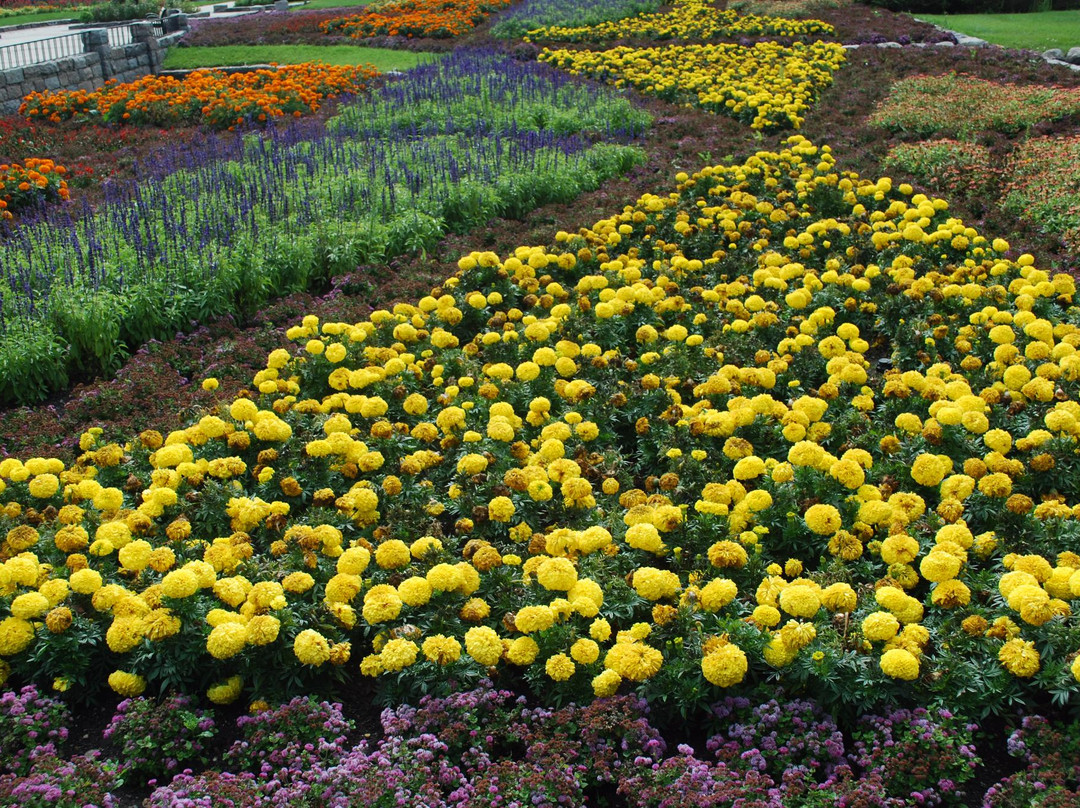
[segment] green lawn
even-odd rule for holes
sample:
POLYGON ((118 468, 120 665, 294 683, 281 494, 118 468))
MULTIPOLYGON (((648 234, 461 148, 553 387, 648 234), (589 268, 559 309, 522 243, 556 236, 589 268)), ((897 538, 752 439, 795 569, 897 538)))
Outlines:
POLYGON ((18 25, 29 23, 42 23, 59 19, 73 19, 77 20, 79 15, 78 11, 69 10, 67 11, 59 11, 41 12, 0 16, 0 27, 18 25))
POLYGON ((172 48, 167 53, 164 65, 165 69, 188 69, 193 68, 267 63, 294 64, 305 62, 322 62, 334 65, 372 64, 382 72, 407 69, 433 58, 432 54, 344 45, 315 46, 311 45, 244 45, 234 46, 172 48))
POLYGON ((920 19, 1006 47, 1043 51, 1052 48, 1059 48, 1067 52, 1068 48, 1080 46, 1080 10, 1014 14, 915 15, 920 19))

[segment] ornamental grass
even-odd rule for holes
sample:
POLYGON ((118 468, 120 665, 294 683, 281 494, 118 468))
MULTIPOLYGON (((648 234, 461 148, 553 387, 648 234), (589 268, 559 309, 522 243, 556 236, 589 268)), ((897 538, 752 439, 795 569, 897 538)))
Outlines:
POLYGON ((204 693, 215 703, 306 694, 317 683, 372 677, 394 702, 494 677, 561 701, 632 692, 687 716, 719 698, 767 682, 812 692, 827 710, 865 710, 899 701, 942 702, 973 716, 1033 703, 1071 701, 1080 687, 1080 631, 1072 611, 1080 592, 1080 555, 1074 553, 1080 486, 1072 461, 1080 428, 1080 335, 1073 278, 1044 271, 951 216, 945 201, 837 170, 831 152, 796 135, 779 150, 677 176, 677 186, 545 246, 522 246, 509 256, 474 251, 432 294, 352 324, 305 318, 253 379, 254 391, 165 436, 149 429, 121 445, 87 431, 75 464, 41 458, 1 462, 0 641, 3 674, 88 694, 106 684, 125 697, 168 688, 204 693))
POLYGON ((59 122, 73 118, 115 124, 170 126, 201 123, 217 129, 231 129, 240 124, 266 121, 287 116, 297 118, 317 112, 324 100, 343 94, 358 94, 366 91, 367 83, 379 74, 372 66, 331 66, 318 63, 305 63, 243 73, 227 74, 213 70, 194 71, 182 80, 169 76, 149 75, 130 83, 108 82, 98 91, 51 91, 30 93, 20 107, 19 113, 33 120, 59 122))

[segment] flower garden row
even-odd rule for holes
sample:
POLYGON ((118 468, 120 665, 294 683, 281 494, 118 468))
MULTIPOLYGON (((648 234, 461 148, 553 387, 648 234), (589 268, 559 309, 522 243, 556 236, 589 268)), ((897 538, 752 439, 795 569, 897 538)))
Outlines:
MULTIPOLYGON (((28 687, 0 699, 0 714, 11 720, 0 733, 0 762, 13 772, 0 778, 0 797, 25 806, 116 805, 112 791, 118 780, 159 782, 146 804, 154 808, 206 805, 250 806, 352 804, 476 808, 521 803, 548 808, 588 804, 590 796, 606 785, 636 808, 660 808, 677 795, 680 805, 754 804, 773 808, 851 803, 889 806, 952 803, 962 796, 978 761, 972 742, 975 728, 945 710, 899 710, 863 717, 853 730, 850 750, 836 722, 811 700, 763 701, 727 697, 713 705, 714 732, 700 751, 683 744, 670 753, 644 702, 623 695, 584 706, 527 707, 511 693, 484 682, 476 689, 387 710, 382 714, 383 739, 350 746, 354 727, 337 706, 300 697, 276 708, 261 702, 236 721, 240 737, 222 755, 225 770, 199 773, 218 728, 213 716, 182 696, 122 701, 103 735, 117 751, 115 759, 93 753, 66 760, 57 756, 67 744, 63 704, 28 687)), ((1067 780, 1074 777, 1076 738, 1033 716, 1010 736, 1009 748, 1028 768, 995 784, 985 795, 985 806, 1017 805, 1041 793, 1062 802, 1077 797, 1067 780)))
POLYGON ((30 93, 19 108, 22 115, 55 123, 75 118, 113 124, 169 126, 197 123, 220 129, 287 116, 298 118, 316 112, 325 100, 344 94, 366 93, 367 83, 379 74, 373 67, 336 67, 312 62, 266 70, 228 74, 217 71, 194 71, 182 80, 169 76, 149 75, 132 82, 122 83, 111 80, 95 92, 62 90, 30 93))
POLYGON ((150 339, 171 335, 186 324, 226 313, 252 311, 273 296, 315 285, 362 262, 431 247, 447 231, 465 229, 496 214, 518 215, 548 201, 566 200, 633 165, 639 153, 630 147, 592 142, 598 136, 614 142, 635 136, 649 121, 626 101, 576 85, 553 69, 498 57, 463 54, 417 70, 344 107, 330 124, 300 122, 269 131, 263 140, 225 138, 187 155, 171 152, 146 168, 152 179, 112 193, 105 208, 73 221, 64 210, 16 229, 1 246, 5 273, 23 294, 5 297, 0 389, 6 401, 31 401, 66 385, 71 375, 112 371, 124 355, 150 339))
POLYGON ((1074 282, 1004 258, 1007 243, 987 240, 947 215, 945 203, 833 171, 831 154, 795 137, 783 151, 681 177, 677 194, 650 197, 585 231, 505 258, 479 252, 462 260, 462 272, 431 296, 356 324, 306 322, 291 333, 305 352, 276 351, 255 381, 260 395, 167 436, 148 432, 126 447, 84 438, 86 454, 72 469, 50 460, 4 461, 8 616, 0 625, 0 651, 20 678, 93 689, 104 681, 130 696, 150 685, 206 689, 215 700, 302 693, 324 666, 379 676, 399 696, 442 682, 519 675, 535 690, 579 698, 629 689, 690 713, 727 688, 773 679, 812 689, 829 707, 938 696, 967 712, 1048 697, 1068 703, 1078 690, 1080 635, 1069 604, 1080 595, 1080 557, 1073 553, 1078 482, 1069 471, 1077 427, 1074 282), (887 373, 868 359, 883 344, 895 345, 887 373))

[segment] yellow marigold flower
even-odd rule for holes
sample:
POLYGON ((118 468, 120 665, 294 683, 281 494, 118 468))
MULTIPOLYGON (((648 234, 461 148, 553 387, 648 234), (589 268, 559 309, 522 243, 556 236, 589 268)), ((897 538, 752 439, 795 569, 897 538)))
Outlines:
POLYGON ((419 646, 411 640, 403 638, 395 638, 388 641, 382 648, 378 657, 381 669, 390 672, 397 672, 414 664, 418 657, 420 650, 419 646))
POLYGON ((721 568, 743 568, 747 563, 749 558, 744 546, 729 540, 725 540, 712 544, 708 550, 708 557, 711 565, 721 568))
POLYGON ((678 575, 668 570, 661 570, 649 567, 641 567, 633 573, 632 584, 636 592, 642 597, 648 600, 654 601, 675 596, 681 585, 678 575))
POLYGON ((214 627, 207 639, 206 644, 207 651, 216 659, 228 659, 242 651, 247 641, 247 628, 243 623, 227 622, 214 627))
POLYGON ((701 663, 701 669, 706 679, 711 683, 720 687, 730 687, 741 682, 748 670, 748 661, 745 653, 737 646, 726 641, 718 647, 703 657, 701 663))
POLYGON ((568 591, 578 582, 577 571, 572 561, 566 558, 549 558, 542 561, 536 571, 538 583, 546 589, 556 591, 568 591))
POLYGON ((32 620, 45 614, 51 607, 49 600, 39 592, 30 592, 15 597, 10 604, 10 612, 13 617, 23 620, 32 620))
POLYGON ((69 578, 69 583, 73 592, 83 595, 93 595, 97 590, 101 588, 103 581, 99 572, 88 568, 84 568, 73 572, 69 578))
POLYGON ((27 648, 33 641, 35 635, 33 623, 17 617, 9 617, 0 622, 0 657, 14 656, 27 648))
POLYGON ((207 697, 213 704, 220 705, 227 705, 237 700, 242 692, 243 678, 238 675, 231 677, 225 681, 212 686, 207 691, 207 697))
POLYGON ((471 658, 484 667, 492 667, 496 665, 502 656, 504 651, 503 643, 496 632, 489 627, 472 627, 465 633, 465 649, 471 658))
POLYGON ((811 506, 806 511, 804 516, 807 526, 811 531, 820 535, 832 535, 840 529, 842 522, 840 513, 834 506, 819 503, 811 506))
POLYGON ((507 523, 512 519, 516 511, 514 504, 508 497, 502 496, 498 496, 491 500, 488 506, 488 510, 489 518, 493 521, 507 523))
POLYGON ((512 664, 523 667, 532 664, 539 653, 539 645, 530 637, 520 637, 509 643, 505 651, 507 660, 512 664))
POLYGON ((294 654, 301 664, 319 667, 330 659, 330 645, 326 637, 313 629, 306 629, 298 634, 294 640, 293 646, 294 654))
POLYGON ((612 631, 610 623, 606 619, 598 618, 590 624, 590 637, 597 642, 605 642, 610 638, 612 631))
POLYGON ((715 612, 723 608, 732 602, 738 593, 737 586, 733 581, 725 578, 716 578, 701 588, 699 595, 701 605, 706 611, 715 612))
POLYGON ((337 560, 336 567, 338 573, 354 575, 362 575, 368 567, 370 562, 371 554, 366 548, 357 546, 344 550, 337 560))
POLYGON ((625 537, 626 543, 633 548, 656 554, 662 553, 666 548, 657 529, 653 524, 646 522, 641 522, 628 527, 625 537))
POLYGON ((396 539, 390 539, 379 545, 376 550, 375 559, 378 566, 383 569, 397 569, 408 565, 411 560, 411 554, 408 546, 403 541, 396 539))
POLYGON ((813 587, 801 584, 793 584, 785 587, 779 594, 778 602, 781 609, 794 617, 809 618, 814 616, 822 606, 819 594, 813 587))
POLYGON ((864 637, 872 641, 887 641, 896 636, 900 629, 900 622, 894 615, 888 612, 877 611, 868 615, 862 622, 861 626, 864 637))
POLYGON ((560 682, 565 681, 572 677, 576 670, 576 666, 568 655, 560 653, 549 657, 545 664, 545 670, 548 676, 554 681, 560 682))
POLYGON ((286 576, 281 582, 283 589, 287 592, 295 594, 301 594, 311 589, 314 585, 314 579, 310 574, 303 572, 293 572, 286 576))
POLYGON ((882 656, 879 663, 882 671, 891 678, 910 681, 919 677, 919 659, 909 651, 902 649, 895 648, 886 651, 882 656))
POLYGON ((444 591, 454 591, 460 588, 464 582, 461 570, 454 565, 440 563, 431 568, 426 575, 426 580, 433 590, 444 591))
POLYGON ((372 625, 391 620, 396 619, 400 613, 403 603, 396 589, 389 585, 378 585, 373 587, 365 593, 362 615, 365 621, 372 625))
POLYGON ((942 608, 954 608, 968 605, 971 598, 971 592, 965 583, 955 579, 944 581, 936 585, 931 594, 931 599, 934 604, 942 608))
POLYGON ((917 457, 912 465, 910 473, 913 480, 920 485, 927 486, 937 486, 942 482, 948 470, 938 456, 924 453, 917 457))
POLYGON ((146 685, 146 681, 143 677, 127 672, 117 670, 110 674, 108 678, 108 683, 111 689, 118 694, 126 698, 131 698, 139 696, 145 691, 146 685))
POLYGON ((935 548, 923 558, 920 564, 920 572, 926 580, 934 582, 942 582, 955 578, 961 570, 962 564, 960 559, 949 553, 935 548))
POLYGON ((766 469, 764 461, 756 456, 752 455, 741 459, 735 464, 732 474, 735 480, 751 480, 766 474, 766 469))
POLYGON ((549 606, 526 606, 519 610, 515 617, 515 626, 517 630, 525 634, 546 630, 555 624, 555 614, 549 606))
POLYGON ((608 669, 593 677, 592 684, 595 697, 601 698, 613 696, 617 692, 623 678, 614 670, 608 669))
POLYGON ((280 628, 280 620, 270 615, 256 615, 249 620, 245 627, 246 633, 246 642, 251 645, 260 646, 272 644, 277 640, 280 628))
POLYGON ((606 653, 604 662, 605 666, 619 674, 622 678, 637 682, 650 678, 660 671, 663 661, 663 656, 660 651, 642 642, 619 642, 606 653))
POLYGON ((1041 658, 1032 641, 1026 641, 1016 637, 1006 641, 999 651, 998 659, 1008 671, 1019 678, 1029 678, 1039 671, 1041 658))
POLYGON ((837 612, 844 613, 853 611, 857 604, 857 595, 849 584, 840 582, 829 586, 821 592, 822 605, 831 612, 837 612))
POLYGON ((582 638, 575 641, 570 650, 570 654, 573 660, 580 664, 587 665, 596 662, 599 657, 599 645, 594 641, 586 638, 582 638))
POLYGON ((195 573, 188 569, 183 568, 178 570, 173 570, 166 574, 161 583, 163 594, 168 597, 179 599, 189 597, 199 590, 199 580, 195 573))

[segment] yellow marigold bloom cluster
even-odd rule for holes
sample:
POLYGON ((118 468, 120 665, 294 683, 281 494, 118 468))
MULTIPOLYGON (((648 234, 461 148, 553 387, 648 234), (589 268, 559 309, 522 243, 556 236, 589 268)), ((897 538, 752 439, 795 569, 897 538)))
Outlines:
MULTIPOLYGON (((1080 646, 1071 617, 1080 596, 1080 555, 1065 549, 1080 517, 1080 486, 1070 471, 1080 432, 1080 327, 1073 279, 1041 269, 951 217, 945 201, 837 170, 830 150, 793 137, 778 150, 676 176, 673 192, 651 195, 550 245, 465 255, 458 273, 417 301, 374 312, 360 324, 305 319, 289 331, 295 349, 272 352, 249 394, 168 434, 146 432, 123 446, 88 430, 73 465, 37 458, 0 460, 0 667, 26 678, 32 656, 69 642, 96 667, 159 683, 155 670, 192 666, 191 651, 222 670, 214 698, 235 698, 267 657, 319 673, 334 665, 370 676, 482 676, 505 666, 566 695, 589 683, 597 696, 685 681, 688 687, 733 687, 766 669, 780 679, 846 676, 833 662, 842 652, 864 679, 925 693, 961 651, 1038 685, 1037 670, 1068 667, 1080 646), (888 346, 893 364, 882 370, 870 346, 888 346)), ((139 681, 117 677, 118 687, 133 693, 139 681)))
POLYGON ((807 19, 803 20, 750 14, 741 14, 728 10, 719 10, 704 0, 676 0, 671 11, 664 13, 647 13, 631 18, 584 27, 545 27, 528 32, 526 40, 591 41, 632 38, 679 39, 714 39, 718 37, 776 36, 791 37, 810 35, 829 35, 835 32, 831 25, 818 20, 807 19))
POLYGON ((833 72, 845 61, 843 46, 818 41, 808 45, 800 43, 785 47, 772 42, 761 42, 749 48, 739 45, 675 45, 641 49, 622 46, 607 51, 569 50, 543 50, 540 59, 579 75, 605 80, 618 87, 630 86, 668 101, 691 103, 709 111, 732 116, 756 129, 799 128, 806 112, 822 90, 831 85, 833 72))

